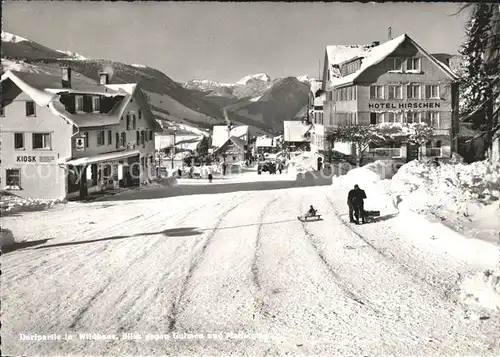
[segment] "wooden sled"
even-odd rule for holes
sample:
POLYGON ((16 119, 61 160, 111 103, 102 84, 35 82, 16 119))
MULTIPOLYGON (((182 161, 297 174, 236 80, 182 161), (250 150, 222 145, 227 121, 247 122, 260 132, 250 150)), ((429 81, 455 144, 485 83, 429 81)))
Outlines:
POLYGON ((297 216, 298 220, 302 222, 313 221, 317 220, 321 220, 321 215, 313 215, 309 216, 297 216))

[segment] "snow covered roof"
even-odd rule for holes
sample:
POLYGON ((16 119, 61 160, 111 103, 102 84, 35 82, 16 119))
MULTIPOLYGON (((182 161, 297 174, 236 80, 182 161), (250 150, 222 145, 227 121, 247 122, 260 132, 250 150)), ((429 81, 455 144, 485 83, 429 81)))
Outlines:
POLYGON ((223 144, 213 151, 215 152, 213 153, 217 152, 225 146, 228 142, 232 142, 237 147, 241 150, 243 151, 245 150, 245 146, 247 143, 243 139, 236 137, 232 136, 226 140, 223 144))
MULTIPOLYGON (((61 117, 70 123, 80 128, 118 124, 123 113, 132 96, 136 93, 138 88, 137 84, 117 84, 101 85, 84 76, 73 75, 71 88, 63 88, 61 78, 54 75, 7 70, 1 77, 1 81, 10 80, 25 93, 32 98, 35 103, 40 106, 47 106, 52 111, 54 115, 61 117), (108 113, 83 113, 73 114, 69 113, 59 99, 62 93, 83 94, 90 94, 104 96, 116 96, 123 97, 121 101, 108 113)), ((154 118, 150 112, 156 132, 161 129, 159 125, 154 118)))
POLYGON ((274 142, 273 138, 272 138, 265 136, 264 136, 257 137, 255 146, 257 147, 274 147, 275 142, 274 142))
POLYGON ((310 140, 305 136, 311 130, 312 126, 311 124, 307 124, 301 121, 283 121, 284 129, 284 141, 291 142, 306 142, 310 140))
POLYGON ((405 40, 409 40, 422 54, 428 58, 454 80, 458 78, 449 67, 435 58, 427 52, 406 34, 403 34, 395 38, 377 46, 365 45, 361 45, 347 46, 343 45, 339 46, 327 46, 326 51, 328 60, 330 66, 337 65, 357 57, 361 58, 361 66, 357 71, 341 78, 339 73, 332 73, 332 78, 330 78, 330 86, 336 86, 351 83, 359 77, 364 72, 369 68, 381 62, 398 48, 405 40))
POLYGON ((227 125, 216 125, 213 127, 212 142, 212 146, 217 147, 221 146, 227 141, 228 137, 236 137, 240 138, 244 136, 249 134, 249 126, 236 126, 232 128, 230 132, 227 125))

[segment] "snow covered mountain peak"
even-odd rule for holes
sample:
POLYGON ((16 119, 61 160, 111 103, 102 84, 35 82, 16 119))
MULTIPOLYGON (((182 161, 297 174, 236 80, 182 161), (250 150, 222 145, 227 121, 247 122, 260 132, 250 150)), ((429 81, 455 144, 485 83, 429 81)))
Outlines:
POLYGON ((57 50, 57 52, 59 52, 75 59, 81 60, 85 60, 88 59, 88 58, 81 55, 75 52, 62 50, 57 50))
POLYGON ((8 42, 16 43, 24 41, 29 41, 29 40, 24 38, 5 31, 2 31, 1 34, 1 41, 8 42))
POLYGON ((256 80, 264 82, 270 82, 271 80, 270 76, 264 73, 258 73, 260 74, 256 74, 248 75, 244 77, 237 82, 235 83, 238 85, 245 85, 251 80, 256 80))

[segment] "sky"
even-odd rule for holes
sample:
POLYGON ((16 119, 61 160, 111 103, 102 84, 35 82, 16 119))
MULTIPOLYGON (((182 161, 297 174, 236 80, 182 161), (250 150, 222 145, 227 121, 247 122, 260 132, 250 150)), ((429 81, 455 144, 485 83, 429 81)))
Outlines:
POLYGON ((337 44, 363 44, 375 41, 385 42, 388 38, 388 27, 391 26, 393 38, 406 33, 430 53, 444 53, 457 54, 464 37, 465 13, 454 16, 460 5, 456 3, 409 2, 405 3, 303 3, 255 2, 251 3, 165 2, 64 2, 41 1, 37 2, 5 1, 3 5, 3 30, 32 40, 53 49, 74 51, 84 56, 146 65, 161 70, 169 77, 179 82, 194 79, 208 79, 232 83, 249 74, 266 73, 272 78, 307 75, 316 78, 323 63, 325 46, 337 44))

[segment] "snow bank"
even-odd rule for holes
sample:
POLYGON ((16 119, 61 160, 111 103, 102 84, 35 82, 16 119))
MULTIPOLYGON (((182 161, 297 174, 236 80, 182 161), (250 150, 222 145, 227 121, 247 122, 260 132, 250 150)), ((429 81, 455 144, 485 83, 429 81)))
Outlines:
POLYGON ((289 172, 293 172, 295 173, 309 171, 313 171, 317 169, 316 159, 313 153, 309 152, 300 152, 302 153, 291 154, 290 160, 288 160, 288 164, 289 172))
POLYGON ((411 209, 416 210, 429 208, 444 209, 468 216, 478 213, 481 208, 498 198, 500 187, 500 163, 492 164, 487 161, 477 162, 470 164, 451 162, 441 162, 439 167, 436 167, 430 162, 416 160, 402 166, 393 179, 391 187, 391 192, 402 199, 411 209))
POLYGON ((495 270, 486 270, 464 281, 461 286, 462 289, 461 296, 462 301, 468 304, 478 305, 490 309, 500 311, 500 269, 495 270))
POLYGON ((19 212, 34 211, 44 210, 49 208, 56 204, 62 203, 66 203, 66 200, 62 199, 42 199, 24 198, 11 194, 7 192, 0 192, 0 212, 1 216, 5 216, 19 212))

